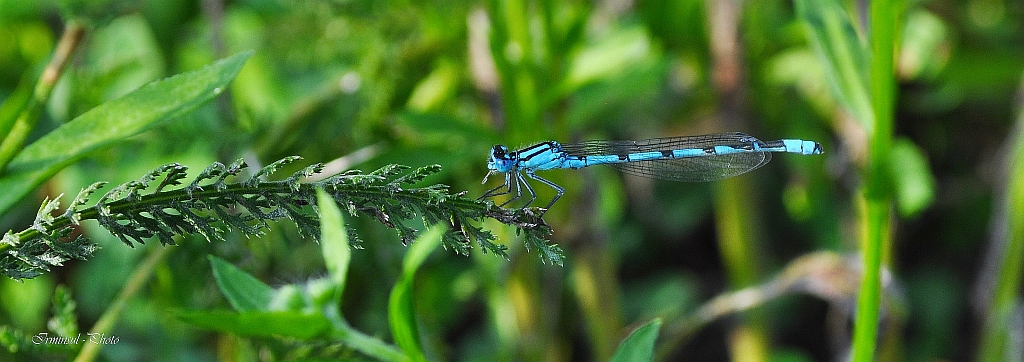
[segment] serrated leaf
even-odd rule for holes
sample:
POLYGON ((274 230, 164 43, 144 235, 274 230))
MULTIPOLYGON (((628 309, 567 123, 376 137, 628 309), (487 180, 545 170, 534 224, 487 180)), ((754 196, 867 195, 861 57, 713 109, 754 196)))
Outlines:
MULTIPOLYGON (((58 240, 48 241, 48 246, 50 246, 53 251, 66 258, 72 258, 80 260, 87 260, 99 247, 99 246, 88 241, 86 238, 80 236, 72 241, 64 242, 58 240)), ((70 228, 66 228, 65 230, 70 230, 70 228)))
POLYGON ((409 169, 410 167, 405 165, 389 164, 378 169, 370 173, 369 176, 378 176, 381 178, 388 178, 396 175, 400 173, 405 170, 409 169))
POLYGON ((324 168, 324 164, 320 163, 317 163, 306 167, 301 170, 294 173, 284 181, 291 186, 293 190, 297 191, 300 186, 300 181, 304 179, 312 176, 321 172, 324 168))
POLYGON ((621 343, 610 361, 617 362, 650 361, 653 359, 654 345, 658 337, 660 327, 662 323, 661 318, 657 318, 636 329, 621 343))
POLYGON ((41 205, 32 227, 42 228, 44 224, 47 225, 52 224, 53 220, 52 212, 59 208, 59 201, 63 194, 56 197, 52 200, 46 197, 41 205))
POLYGON ((158 193, 168 186, 174 186, 181 185, 180 179, 181 180, 187 177, 187 167, 179 164, 174 164, 174 167, 169 170, 163 181, 159 184, 154 193, 158 193))
POLYGON ((267 311, 274 294, 274 289, 254 277, 220 258, 210 255, 209 258, 218 286, 234 309, 238 311, 267 311))
POLYGON ((70 219, 76 225, 80 222, 77 212, 77 207, 85 205, 88 201, 90 196, 97 190, 105 185, 105 182, 96 182, 81 190, 68 207, 63 216, 70 219))
POLYGON ((99 105, 44 136, 24 149, 11 161, 0 180, 0 213, 7 211, 11 206, 61 169, 77 161, 92 151, 112 145, 126 138, 147 130, 171 119, 191 111, 215 97, 225 90, 252 53, 245 52, 221 60, 198 70, 181 74, 147 84, 126 95, 99 105))
POLYGON ((230 333, 241 336, 256 337, 270 337, 275 336, 296 338, 302 340, 306 340, 323 335, 329 331, 331 326, 330 321, 321 314, 292 311, 249 311, 240 313, 229 311, 180 311, 174 314, 182 320, 198 327, 230 333))
POLYGON ((9 230, 3 237, 0 241, 0 245, 7 245, 12 247, 16 247, 20 244, 20 240, 18 235, 9 230))
POLYGON ((411 185, 416 183, 433 174, 438 173, 441 169, 440 165, 435 164, 433 165, 423 166, 394 180, 391 184, 396 185, 404 184, 411 185))
POLYGON ((301 159, 301 156, 288 156, 274 162, 264 167, 245 182, 246 184, 252 186, 256 185, 264 178, 278 171, 282 167, 301 159))

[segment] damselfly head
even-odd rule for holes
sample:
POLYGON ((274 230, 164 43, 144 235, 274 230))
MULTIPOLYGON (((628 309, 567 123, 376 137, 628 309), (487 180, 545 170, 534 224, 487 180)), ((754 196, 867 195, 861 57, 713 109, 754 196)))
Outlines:
POLYGON ((489 170, 501 173, 509 172, 513 167, 515 163, 506 146, 502 145, 495 145, 492 149, 487 165, 489 170))

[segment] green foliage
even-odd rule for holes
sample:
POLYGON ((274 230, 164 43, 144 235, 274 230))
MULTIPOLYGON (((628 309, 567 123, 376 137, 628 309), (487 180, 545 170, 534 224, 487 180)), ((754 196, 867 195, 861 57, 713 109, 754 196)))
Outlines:
POLYGON ((654 353, 654 347, 662 324, 662 320, 657 318, 632 331, 629 336, 622 342, 611 359, 614 362, 639 361, 652 361, 654 353))
POLYGON ((287 337, 299 339, 308 339, 321 336, 329 330, 330 322, 323 315, 300 311, 244 311, 240 312, 218 311, 183 311, 177 313, 177 317, 198 327, 250 337, 287 337))
POLYGON ((895 32, 898 24, 902 24, 902 3, 897 1, 874 1, 870 3, 868 43, 864 43, 854 28, 854 17, 846 12, 841 1, 797 1, 797 9, 810 36, 812 46, 816 51, 819 61, 825 65, 825 76, 833 93, 860 124, 863 133, 867 135, 867 154, 863 175, 863 217, 862 252, 865 256, 863 281, 858 302, 853 358, 857 361, 870 361, 874 359, 878 329, 878 315, 881 296, 880 273, 882 254, 887 252, 889 246, 891 194, 899 191, 901 211, 908 215, 916 212, 930 201, 933 190, 929 187, 931 175, 921 155, 910 144, 899 148, 899 153, 893 153, 892 139, 894 130, 895 79, 894 54, 898 54, 895 32), (902 177, 893 191, 894 167, 908 166, 911 177, 902 177), (892 161, 901 161, 908 164, 896 166, 892 161))
POLYGON ((837 0, 797 0, 795 4, 799 15, 809 36, 810 42, 820 61, 825 67, 826 84, 843 105, 867 131, 873 129, 874 119, 869 91, 869 81, 870 51, 854 27, 853 18, 844 8, 842 2, 837 0))
POLYGON ((150 83, 130 93, 96 107, 44 136, 21 150, 0 175, 0 189, 6 190, 0 196, 0 212, 6 211, 16 202, 60 170, 80 159, 90 152, 109 146, 193 110, 223 92, 252 53, 244 52, 219 61, 201 69, 150 83))
POLYGON ((76 312, 76 305, 69 290, 65 286, 61 285, 55 289, 52 301, 53 316, 47 323, 48 332, 42 333, 34 332, 30 333, 5 325, 0 327, 0 346, 12 353, 20 353, 54 359, 65 359, 79 349, 80 345, 69 343, 39 343, 46 338, 62 338, 66 340, 80 339, 89 337, 79 333, 76 312))
MULTIPOLYGON (((261 236, 272 220, 286 218, 293 221, 302 235, 316 238, 321 233, 316 211, 303 206, 316 202, 316 190, 321 187, 352 216, 366 215, 397 231, 404 245, 414 239, 417 231, 403 222, 418 216, 429 225, 444 223, 452 226, 442 236, 443 245, 463 255, 468 254, 474 240, 485 250, 504 257, 507 246, 493 243, 496 237, 469 222, 487 217, 518 227, 526 236, 526 242, 539 248, 544 261, 561 263, 561 250, 542 239, 550 232, 546 225, 528 210, 508 210, 497 208, 491 203, 464 198, 463 194, 448 194, 446 185, 435 185, 419 188, 405 188, 438 171, 440 166, 428 166, 403 173, 409 167, 390 165, 367 174, 352 170, 311 183, 299 182, 324 168, 321 164, 311 165, 282 180, 272 181, 266 178, 299 157, 288 157, 266 166, 241 182, 229 183, 228 177, 239 177, 247 166, 241 159, 227 166, 217 162, 202 171, 187 185, 179 187, 186 176, 187 167, 177 164, 168 164, 157 168, 135 181, 129 181, 108 191, 91 207, 82 207, 101 184, 94 184, 80 193, 62 215, 55 217, 51 213, 59 207, 59 198, 43 203, 32 226, 20 233, 7 232, 0 249, 4 254, 0 262, 5 274, 14 279, 32 278, 70 259, 86 260, 97 248, 81 234, 68 241, 63 241, 82 220, 93 219, 129 247, 155 237, 163 244, 173 244, 176 235, 198 234, 210 241, 223 241, 225 232, 234 228, 248 236, 261 236), (143 193, 159 178, 159 183, 150 193, 143 193)), ((355 234, 349 234, 349 243, 356 247, 362 246, 355 234)))
POLYGON ((35 72, 27 72, 12 93, 0 105, 0 135, 5 135, 0 141, 5 140, 9 135, 17 120, 21 112, 28 104, 32 95, 33 87, 38 76, 35 72))
POLYGON ((274 294, 273 289, 249 274, 235 267, 229 263, 217 257, 209 256, 214 276, 220 289, 234 309, 241 312, 264 310, 270 305, 274 294))
POLYGON ((891 155, 892 159, 889 164, 892 169, 888 171, 894 175, 898 174, 902 176, 894 179, 894 190, 896 205, 901 216, 906 217, 912 217, 923 211, 933 202, 936 191, 936 182, 929 166, 927 158, 920 148, 911 141, 900 137, 894 142, 891 155))
MULTIPOLYGON (((227 297, 235 311, 179 311, 176 316, 197 327, 216 330, 242 336, 280 339, 289 338, 328 345, 339 344, 381 360, 425 360, 419 343, 413 306, 412 288, 415 271, 423 262, 428 254, 440 245, 444 227, 433 227, 414 242, 406 255, 403 278, 395 286, 391 295, 389 311, 393 335, 402 352, 373 337, 368 336, 352 328, 340 313, 340 299, 348 266, 348 245, 340 211, 330 193, 317 189, 317 207, 324 216, 321 223, 324 258, 329 267, 330 277, 309 280, 304 284, 289 284, 274 289, 245 272, 216 257, 209 258, 222 293, 227 297)), ((299 354, 309 359, 309 352, 291 348, 287 354, 299 354)))
MULTIPOLYGON (((209 1, 3 1, 0 9, 0 163, 19 157, 0 174, 0 232, 13 229, 0 244, 0 263, 21 280, 0 282, 0 360, 66 360, 75 349, 31 343, 33 335, 95 330, 123 337, 117 346, 85 345, 79 360, 133 361, 142 351, 156 360, 354 360, 600 360, 637 351, 643 361, 652 342, 660 360, 749 356, 778 361, 843 360, 853 345, 849 325, 834 325, 823 304, 857 320, 857 359, 948 360, 975 353, 979 360, 1013 360, 1020 323, 1020 200, 1015 123, 1024 52, 1020 4, 998 1, 909 3, 904 23, 902 2, 841 0, 728 2, 699 0, 619 2, 495 1, 491 2, 209 1), (610 168, 552 171, 542 175, 568 190, 541 223, 527 210, 502 210, 469 199, 482 193, 487 150, 496 143, 517 147, 545 140, 634 139, 719 132, 740 131, 765 137, 819 140, 828 152, 820 158, 780 157, 756 174, 722 184, 682 184, 623 177, 610 168), (359 167, 348 182, 330 187, 309 180, 272 186, 259 169, 228 174, 237 158, 262 165, 289 155, 327 162, 326 174, 359 167), (424 260, 413 252, 425 237, 470 259, 435 252, 409 275, 403 261, 424 260), (444 166, 415 184, 387 185, 417 169, 386 169, 387 164, 444 166), (842 263, 822 263, 793 278, 790 267, 824 251, 842 263), (202 166, 221 161, 187 193, 202 167, 188 174, 174 165, 146 174, 154 166, 173 162, 202 166), (572 256, 562 269, 536 262, 562 263, 555 241, 572 256), (663 319, 661 328, 644 327, 623 343, 632 326, 663 319), (872 305, 878 297, 883 326, 873 331, 872 305), (435 206, 427 185, 449 185, 435 206), (906 314, 885 302, 906 293, 906 314), (691 316, 727 304, 702 324, 691 316), (120 247, 154 240, 183 246, 120 247), (796 290, 778 294, 779 280, 794 280, 796 290), (54 289, 54 279, 68 284, 75 298, 54 289), (75 325, 74 314, 96 326, 75 325), (947 328, 966 319, 970 328, 947 328)), ((280 164, 270 179, 285 180, 302 166, 280 164)), ((554 191, 537 186, 538 200, 550 199, 554 191)))
POLYGON ((322 253, 329 276, 334 286, 335 291, 330 299, 340 303, 341 294, 344 290, 351 258, 351 249, 343 218, 341 212, 328 194, 322 190, 317 190, 317 205, 320 215, 322 253))
POLYGON ((75 314, 76 308, 76 304, 70 292, 66 286, 60 285, 55 289, 52 300, 53 304, 53 315, 47 324, 48 328, 59 336, 68 337, 76 337, 79 333, 77 318, 75 314))
POLYGON ((414 361, 426 361, 422 348, 415 314, 413 289, 416 271, 422 265, 426 258, 441 242, 442 227, 438 226, 421 236, 409 249, 403 262, 402 275, 392 290, 389 301, 388 316, 394 338, 399 347, 414 361))

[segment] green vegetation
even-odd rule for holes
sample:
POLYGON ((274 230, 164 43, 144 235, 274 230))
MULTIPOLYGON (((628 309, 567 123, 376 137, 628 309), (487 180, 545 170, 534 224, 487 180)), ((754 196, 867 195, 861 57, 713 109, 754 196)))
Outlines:
MULTIPOLYGON (((1013 1, 642 1, 638 2, 460 1, 397 2, 244 0, 240 1, 0 0, 0 270, 0 361, 9 360, 296 360, 474 361, 563 360, 921 361, 936 360, 1016 361, 1023 355, 1024 192, 1024 106, 1016 95, 1024 77, 1024 7, 1013 1), (764 139, 799 138, 822 142, 824 156, 784 155, 753 173, 711 184, 672 183, 625 176, 603 167, 542 173, 568 192, 542 219, 537 208, 500 207, 477 197, 500 181, 480 185, 491 145, 522 146, 545 140, 634 139, 741 131, 764 139)), ((536 183, 539 205, 555 195, 552 189, 536 183)))

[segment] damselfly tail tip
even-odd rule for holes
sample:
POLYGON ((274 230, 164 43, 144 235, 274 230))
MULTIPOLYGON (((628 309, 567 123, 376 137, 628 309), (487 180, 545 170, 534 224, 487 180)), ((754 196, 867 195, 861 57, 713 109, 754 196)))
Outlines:
POLYGON ((815 142, 814 145, 814 147, 811 153, 812 154, 823 154, 823 149, 820 143, 815 142))

